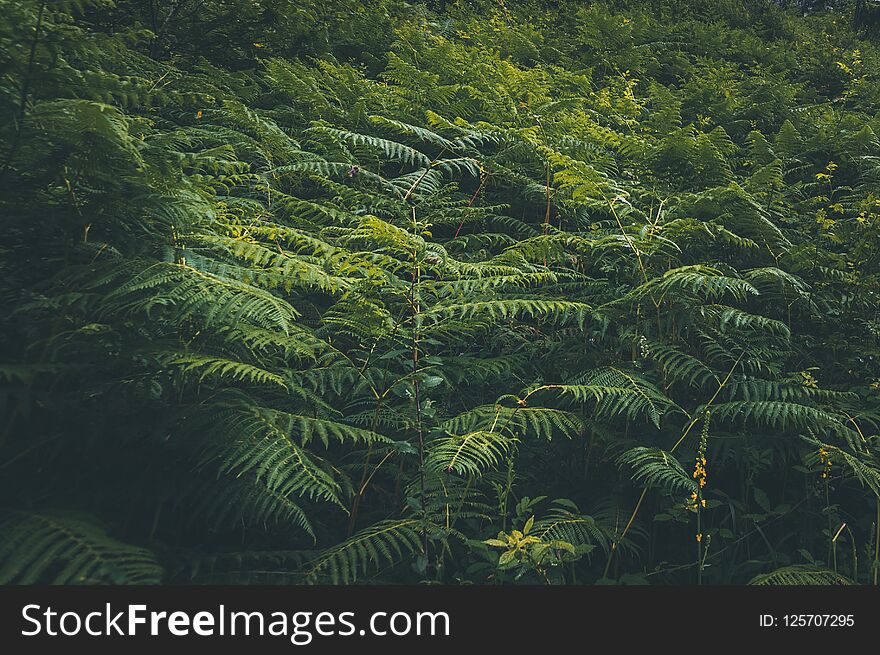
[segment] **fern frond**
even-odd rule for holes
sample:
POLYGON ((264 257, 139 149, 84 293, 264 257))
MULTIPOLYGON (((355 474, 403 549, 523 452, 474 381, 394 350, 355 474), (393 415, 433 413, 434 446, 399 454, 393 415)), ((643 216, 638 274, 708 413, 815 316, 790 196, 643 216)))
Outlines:
POLYGON ((329 579, 332 584, 351 584, 363 576, 384 566, 391 566, 421 549, 420 528, 419 521, 415 519, 401 519, 380 522, 361 531, 345 541, 321 553, 307 564, 303 571, 306 581, 316 582, 323 578, 329 579))
POLYGON ((618 457, 617 461, 618 465, 631 467, 633 471, 633 480, 640 482, 650 487, 659 487, 670 493, 689 493, 697 491, 697 484, 686 472, 681 464, 674 455, 659 448, 645 447, 636 447, 625 452, 618 457))
POLYGON ((775 585, 798 586, 811 586, 820 585, 824 586, 835 585, 852 585, 852 581, 840 574, 830 570, 809 565, 793 565, 783 567, 772 572, 756 576, 748 584, 753 585, 775 585))
POLYGON ((108 535, 104 529, 88 520, 54 513, 28 513, 4 509, 0 514, 0 532, 3 536, 0 546, 0 584, 159 584, 164 574, 154 555, 149 550, 124 543, 108 535))
POLYGON ((435 472, 453 472, 457 474, 478 477, 486 470, 497 467, 514 445, 513 440, 497 432, 485 431, 478 431, 460 435, 451 435, 437 439, 428 444, 427 450, 426 467, 435 472))
POLYGON ((648 381, 636 373, 615 367, 606 367, 585 372, 573 379, 570 384, 550 386, 580 402, 593 399, 597 402, 597 411, 604 416, 613 416, 622 415, 634 420, 641 414, 646 414, 657 427, 663 414, 672 409, 679 409, 674 402, 648 381))
POLYGON ((426 320, 438 322, 447 317, 472 318, 484 315, 493 320, 506 320, 523 316, 531 318, 544 318, 556 321, 574 320, 582 327, 590 313, 590 306, 584 303, 556 300, 523 299, 479 301, 444 305, 438 304, 422 314, 426 320))

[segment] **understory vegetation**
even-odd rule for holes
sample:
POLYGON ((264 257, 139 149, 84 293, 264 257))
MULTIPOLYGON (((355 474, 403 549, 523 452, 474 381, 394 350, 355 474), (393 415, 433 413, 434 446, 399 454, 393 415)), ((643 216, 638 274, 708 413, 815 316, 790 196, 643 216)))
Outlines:
POLYGON ((853 6, 812 13, 757 0, 620 2, 462 0, 432 5, 384 0, 0 0, 0 498, 0 583, 878 584, 880 520, 880 48, 871 25, 852 21, 853 6))

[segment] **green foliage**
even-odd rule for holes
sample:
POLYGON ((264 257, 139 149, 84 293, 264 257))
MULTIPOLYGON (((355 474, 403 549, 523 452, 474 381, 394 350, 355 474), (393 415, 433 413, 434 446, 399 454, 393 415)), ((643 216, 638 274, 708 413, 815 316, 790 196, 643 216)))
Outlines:
POLYGON ((757 576, 749 583, 755 585, 844 585, 853 584, 847 578, 830 570, 812 567, 807 565, 796 565, 785 567, 769 573, 757 576))
POLYGON ((676 492, 683 495, 684 492, 695 492, 697 489, 695 481, 689 476, 675 456, 670 453, 657 448, 637 447, 624 453, 617 461, 622 465, 631 467, 633 471, 632 475, 633 479, 649 486, 659 487, 671 493, 676 492))
POLYGON ((328 579, 331 584, 347 584, 355 581, 360 574, 366 574, 377 567, 390 566, 420 549, 420 539, 417 520, 413 519, 381 521, 365 529, 338 545, 328 549, 306 565, 305 572, 306 580, 312 581, 320 576, 328 579))
POLYGON ((71 516, 4 511, 0 520, 0 527, 4 536, 0 557, 0 583, 31 584, 38 582, 53 584, 156 584, 162 579, 162 570, 150 550, 123 543, 110 537, 99 527, 86 520, 78 519, 71 516))
POLYGON ((880 267, 880 121, 880 47, 834 11, 805 16, 764 4, 729 2, 709 11, 686 3, 450 3, 442 17, 420 3, 209 0, 168 3, 0 1, 0 303, 0 583, 136 583, 181 582, 576 584, 634 580, 662 583, 877 584, 880 492, 880 267))

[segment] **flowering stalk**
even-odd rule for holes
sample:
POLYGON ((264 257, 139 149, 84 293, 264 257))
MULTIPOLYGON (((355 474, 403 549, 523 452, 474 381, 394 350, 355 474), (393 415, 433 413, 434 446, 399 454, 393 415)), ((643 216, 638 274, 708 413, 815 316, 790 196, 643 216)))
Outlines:
POLYGON ((697 571, 697 585, 702 584, 702 575, 704 563, 703 550, 702 515, 702 511, 706 506, 706 502, 703 496, 703 489, 706 485, 707 473, 707 460, 706 456, 710 415, 708 410, 704 417, 703 428, 701 432, 699 448, 697 453, 693 475, 696 483, 696 488, 691 497, 693 505, 697 515, 697 529, 696 533, 697 551, 696 567, 697 571))

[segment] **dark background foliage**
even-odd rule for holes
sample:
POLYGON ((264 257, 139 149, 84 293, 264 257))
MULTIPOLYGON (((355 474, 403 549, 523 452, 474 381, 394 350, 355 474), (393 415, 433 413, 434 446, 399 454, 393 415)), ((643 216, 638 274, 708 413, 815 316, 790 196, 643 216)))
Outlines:
POLYGON ((878 246, 880 219, 880 63, 874 3, 682 2, 444 2, 246 0, 3 0, 0 28, 0 303, 0 580, 5 583, 314 582, 633 584, 877 584, 880 508, 878 246))

